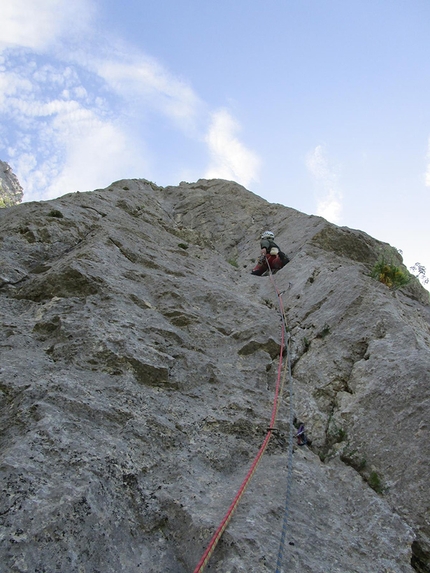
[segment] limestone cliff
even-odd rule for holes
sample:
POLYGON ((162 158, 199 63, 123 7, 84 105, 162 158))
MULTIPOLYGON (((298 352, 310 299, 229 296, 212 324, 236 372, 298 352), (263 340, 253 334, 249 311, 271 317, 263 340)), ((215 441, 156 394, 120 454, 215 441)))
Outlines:
POLYGON ((23 190, 16 176, 12 171, 10 166, 6 162, 0 161, 0 207, 8 207, 20 203, 23 197, 23 190))
MULTIPOLYGON (((269 227, 292 261, 275 276, 285 306, 290 330, 295 419, 306 424, 309 445, 295 449, 284 571, 299 573, 409 573, 430 571, 429 461, 430 313, 428 294, 416 282, 394 292, 369 275, 380 254, 392 249, 362 232, 335 226, 322 219, 269 203, 232 182, 213 180, 162 188, 144 180, 126 180, 90 193, 75 193, 51 201, 19 205, 0 212, 0 280, 1 312, 0 411, 1 434, 0 565, 1 572, 178 573, 192 572, 243 479, 267 431, 276 379, 280 329, 277 301, 270 279, 249 274, 259 250, 259 233, 269 227)), ((279 542, 287 475, 288 395, 280 407, 279 430, 206 570, 210 572, 274 572, 279 542)))

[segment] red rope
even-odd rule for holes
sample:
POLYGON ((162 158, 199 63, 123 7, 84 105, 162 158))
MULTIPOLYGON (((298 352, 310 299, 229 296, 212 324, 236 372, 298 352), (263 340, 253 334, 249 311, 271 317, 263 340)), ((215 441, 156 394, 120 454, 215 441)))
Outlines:
MULTIPOLYGON (((278 406, 278 398, 281 385, 282 364, 283 360, 284 340, 284 335, 285 329, 282 327, 281 346, 279 360, 277 382, 275 392, 270 425, 265 438, 250 468, 237 493, 227 512, 224 517, 194 571, 194 573, 201 573, 206 566, 219 540, 227 527, 240 500, 252 478, 263 455, 269 443, 277 416, 278 406)), ((281 312, 283 317, 283 309, 280 295, 275 285, 276 290, 281 308, 281 312)), ((273 282, 272 274, 269 266, 269 271, 273 282)))

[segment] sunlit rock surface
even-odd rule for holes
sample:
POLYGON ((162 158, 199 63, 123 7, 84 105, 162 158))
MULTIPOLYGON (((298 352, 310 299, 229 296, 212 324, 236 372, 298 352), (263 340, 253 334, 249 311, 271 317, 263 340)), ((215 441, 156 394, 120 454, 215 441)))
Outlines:
MULTIPOLYGON (((262 230, 272 229, 291 262, 274 277, 285 305, 290 330, 295 422, 305 423, 309 445, 295 448, 284 571, 299 573, 408 573, 430 571, 429 472, 430 314, 427 292, 415 283, 394 292, 369 276, 374 263, 391 248, 359 231, 336 227, 322 219, 269 203, 232 182, 213 180, 162 188, 143 180, 122 180, 101 191, 71 194, 52 201, 19 205, 0 212, 0 289, 1 303, 0 420, 1 425, 0 570, 14 572, 186 573, 193 570, 233 499, 264 438, 269 423, 277 374, 281 325, 271 278, 251 276, 262 230)), ((284 511, 288 455, 288 391, 284 392, 277 425, 279 429, 207 567, 207 572, 274 572, 284 511)))
POLYGON ((23 190, 16 176, 12 171, 10 166, 6 162, 0 161, 0 208, 7 207, 20 203, 23 197, 23 190))

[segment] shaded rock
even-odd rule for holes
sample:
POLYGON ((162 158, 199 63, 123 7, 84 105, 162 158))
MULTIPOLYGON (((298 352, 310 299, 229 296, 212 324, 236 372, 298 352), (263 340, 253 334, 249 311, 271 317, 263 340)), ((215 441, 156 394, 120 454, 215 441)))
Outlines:
POLYGON ((247 356, 254 353, 258 350, 262 350, 268 353, 273 360, 280 355, 280 345, 272 339, 267 340, 269 341, 260 342, 256 340, 252 340, 250 341, 238 351, 239 355, 247 356))
POLYGON ((84 297, 96 294, 99 290, 97 286, 98 279, 90 276, 82 270, 78 268, 68 267, 63 267, 59 272, 46 265, 41 268, 38 264, 36 272, 32 269, 33 274, 41 274, 40 271, 45 273, 43 277, 33 280, 18 289, 15 295, 18 298, 24 298, 38 302, 55 297, 84 297))
POLYGON ((358 262, 374 264, 378 260, 377 242, 364 233, 346 228, 341 228, 331 225, 324 228, 312 238, 312 244, 322 248, 330 253, 349 258, 358 262))

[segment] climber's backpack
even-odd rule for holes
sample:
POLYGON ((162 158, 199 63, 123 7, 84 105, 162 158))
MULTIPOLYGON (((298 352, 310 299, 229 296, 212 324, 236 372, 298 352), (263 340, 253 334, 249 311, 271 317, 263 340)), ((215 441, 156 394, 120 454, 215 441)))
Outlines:
POLYGON ((284 252, 280 251, 279 252, 279 256, 282 262, 283 266, 284 266, 288 263, 290 259, 289 258, 284 252))

